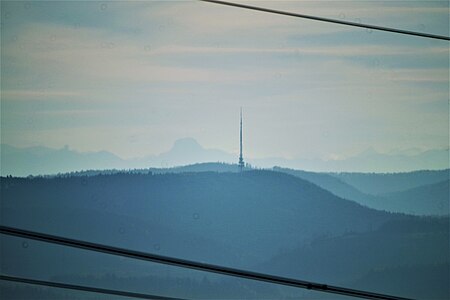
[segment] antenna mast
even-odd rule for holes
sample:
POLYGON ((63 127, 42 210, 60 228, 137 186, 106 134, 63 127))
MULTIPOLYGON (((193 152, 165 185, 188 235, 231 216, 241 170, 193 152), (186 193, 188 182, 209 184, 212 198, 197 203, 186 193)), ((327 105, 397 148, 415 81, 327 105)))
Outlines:
POLYGON ((242 108, 241 106, 240 113, 240 153, 238 167, 239 165, 239 171, 242 172, 244 167, 244 163, 242 151, 243 147, 242 138, 242 108))

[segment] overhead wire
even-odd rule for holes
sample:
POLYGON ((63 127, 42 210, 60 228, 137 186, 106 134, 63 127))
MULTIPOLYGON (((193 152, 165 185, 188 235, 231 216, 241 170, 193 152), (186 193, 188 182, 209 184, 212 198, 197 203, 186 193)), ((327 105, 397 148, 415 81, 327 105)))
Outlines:
POLYGON ((364 28, 372 30, 382 31, 401 34, 433 39, 443 40, 450 41, 450 37, 446 36, 420 32, 414 31, 405 30, 394 28, 375 25, 365 24, 362 23, 322 17, 297 13, 266 8, 262 7, 254 6, 232 2, 225 1, 209 0, 199 0, 199 1, 212 3, 222 5, 252 10, 275 14, 301 18, 324 22, 350 26, 364 28))
POLYGON ((37 285, 55 288, 74 290, 109 295, 119 296, 137 299, 165 300, 183 300, 178 298, 167 297, 147 294, 110 289, 94 287, 82 285, 77 285, 73 284, 50 281, 40 280, 0 274, 0 280, 33 285, 37 285))
POLYGON ((349 296, 367 299, 384 300, 407 300, 407 298, 359 290, 295 279, 243 270, 221 266, 177 258, 159 255, 133 250, 84 241, 42 233, 12 227, 0 225, 0 234, 25 238, 87 250, 135 259, 180 267, 247 279, 281 285, 311 290, 316 291, 349 296))

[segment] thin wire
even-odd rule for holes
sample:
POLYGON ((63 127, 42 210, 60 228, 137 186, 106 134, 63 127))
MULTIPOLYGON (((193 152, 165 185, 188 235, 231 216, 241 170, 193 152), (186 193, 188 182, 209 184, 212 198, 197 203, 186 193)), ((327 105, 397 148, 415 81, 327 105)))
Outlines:
POLYGON ((352 26, 376 30, 415 36, 427 38, 443 40, 450 41, 450 37, 446 36, 418 32, 386 27, 379 26, 339 20, 335 19, 326 18, 309 15, 301 14, 285 11, 283 11, 248 5, 230 2, 225 1, 207 0, 199 0, 199 1, 241 8, 259 11, 283 15, 308 19, 325 22, 343 25, 352 26))
POLYGON ((368 299, 387 300, 408 300, 406 298, 340 287, 289 278, 225 267, 170 257, 158 255, 132 250, 72 239, 46 234, 5 226, 0 225, 0 233, 7 235, 26 238, 56 244, 87 250, 136 259, 203 271, 221 274, 229 276, 237 277, 287 286, 312 290, 329 293, 368 299))
POLYGON ((0 275, 0 280, 29 284, 34 285, 38 285, 56 288, 75 290, 88 292, 105 294, 109 295, 122 296, 132 298, 142 299, 163 300, 182 300, 178 298, 165 297, 139 293, 130 292, 108 289, 100 288, 78 285, 63 283, 33 279, 12 276, 6 275, 0 275))

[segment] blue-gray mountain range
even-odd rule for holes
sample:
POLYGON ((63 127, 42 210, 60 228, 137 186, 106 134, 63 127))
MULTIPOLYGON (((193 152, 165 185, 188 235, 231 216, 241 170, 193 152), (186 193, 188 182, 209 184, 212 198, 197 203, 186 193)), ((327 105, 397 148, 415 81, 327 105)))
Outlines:
MULTIPOLYGON (((20 148, 5 144, 1 144, 1 162, 0 169, 2 175, 26 176, 31 175, 64 173, 74 171, 104 169, 127 169, 157 167, 163 168, 193 164, 203 162, 220 162, 233 163, 237 161, 237 155, 214 149, 205 149, 193 138, 184 138, 176 141, 171 149, 158 155, 151 155, 140 158, 128 159, 123 159, 107 151, 91 152, 78 152, 67 147, 56 149, 41 146, 24 148, 20 148)), ((361 154, 341 160, 299 159, 271 158, 254 159, 248 158, 247 162, 256 167, 269 168, 276 166, 322 172, 326 171, 333 172, 403 172, 426 169, 434 170, 439 169, 445 169, 449 167, 449 149, 437 149, 421 152, 416 150, 412 151, 395 152, 388 154, 382 154, 370 149, 361 154)))
MULTIPOLYGON (((177 173, 156 174, 151 171, 118 172, 114 174, 43 176, 26 178, 2 177, 0 183, 0 224, 48 233, 141 251, 323 283, 379 292, 416 299, 449 299, 449 217, 410 216, 375 210, 337 196, 318 186, 342 183, 342 193, 348 184, 333 173, 312 174, 308 172, 292 175, 277 171, 251 170, 240 174, 231 172, 196 172, 191 169, 208 169, 225 170, 233 165, 208 164, 179 168, 177 173), (297 176, 310 176, 308 181, 297 176)), ((36 278, 192 299, 338 299, 335 295, 323 296, 284 289, 271 285, 256 284, 240 279, 229 279, 147 262, 142 262, 32 241, 2 235, 0 240, 1 268, 3 273, 30 278, 36 278)), ((400 173, 400 178, 409 178, 412 184, 449 178, 446 171, 400 173)), ((36 291, 19 289, 25 299, 36 299, 36 291)), ((372 177, 373 185, 383 182, 385 173, 372 177)), ((65 295, 55 296, 38 299, 69 299, 65 295)), ((355 183, 363 174, 351 174, 351 178, 355 183)), ((16 299, 9 296, 19 292, 2 293, 5 299, 16 299)), ((391 181, 402 181, 392 175, 391 181)), ((369 191, 365 185, 364 194, 369 191)))

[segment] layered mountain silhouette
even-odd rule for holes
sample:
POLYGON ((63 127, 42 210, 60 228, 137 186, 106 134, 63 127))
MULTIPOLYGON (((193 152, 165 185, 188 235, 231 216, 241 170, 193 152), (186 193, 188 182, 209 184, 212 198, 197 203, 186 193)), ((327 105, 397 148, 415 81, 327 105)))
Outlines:
POLYGON ((369 194, 376 195, 396 192, 414 188, 429 184, 433 184, 448 180, 450 179, 450 171, 448 168, 441 170, 426 170, 410 172, 392 173, 383 173, 379 174, 375 173, 348 173, 344 172, 338 173, 331 173, 331 175, 353 186, 361 191, 369 194))
POLYGON ((46 147, 39 147, 19 148, 4 144, 1 145, 1 175, 7 175, 22 176, 64 173, 68 172, 86 170, 121 169, 128 169, 154 167, 162 168, 185 165, 200 162, 233 162, 235 159, 234 155, 215 149, 205 149, 195 140, 191 138, 184 138, 176 141, 170 150, 159 155, 151 155, 145 157, 125 160, 107 151, 91 152, 79 152, 71 149, 67 146, 60 149, 54 149, 46 147))
MULTIPOLYGON (((313 172, 277 167, 272 168, 272 170, 292 175, 315 184, 341 198, 351 200, 362 205, 379 210, 384 210, 390 212, 418 215, 449 215, 449 190, 448 181, 449 170, 423 171, 418 171, 402 173, 325 173, 313 172), (359 186, 364 192, 358 189, 359 186)), ((135 169, 127 172, 138 174, 144 174, 151 173, 156 174, 202 172, 240 172, 237 164, 215 163, 199 163, 195 164, 171 168, 159 168, 135 169)), ((90 176, 102 174, 118 174, 124 172, 119 170, 88 170, 90 171, 74 172, 60 176, 90 176)), ((244 170, 253 170, 250 166, 244 170)))
POLYGON ((378 208, 382 208, 389 211, 402 211, 409 214, 420 215, 444 215, 449 213, 449 201, 450 193, 449 180, 445 180, 437 183, 425 185, 402 191, 384 194, 380 198, 385 200, 378 201, 376 204, 378 208))
POLYGON ((194 138, 185 138, 181 139, 178 139, 170 150, 157 156, 149 156, 143 159, 143 160, 147 162, 147 166, 160 167, 166 167, 181 166, 201 162, 228 162, 230 163, 236 160, 235 155, 227 153, 223 151, 215 149, 204 149, 194 138))
MULTIPOLYGON (((381 272, 396 282, 413 282, 409 269, 427 268, 427 273, 435 282, 443 283, 449 275, 440 266, 449 264, 449 245, 448 218, 406 216, 371 209, 340 197, 304 179, 280 172, 252 170, 241 173, 225 172, 195 172, 156 174, 151 172, 24 178, 1 177, 1 198, 0 207, 2 224, 106 244, 210 263, 289 276, 333 284, 343 284, 358 288, 367 284, 367 278, 378 278, 382 283, 381 272)), ((145 290, 143 278, 150 276, 163 277, 170 282, 177 282, 177 278, 189 278, 176 295, 168 284, 155 288, 154 293, 178 297, 199 296, 192 290, 206 275, 155 265, 150 266, 74 250, 62 252, 60 247, 34 242, 24 247, 23 240, 2 237, 2 255, 9 258, 2 261, 2 270, 10 274, 44 278, 68 278, 74 283, 87 282, 96 283, 120 269, 130 286, 145 290), (55 260, 65 262, 56 265, 55 260), (84 274, 96 274, 86 278, 84 274)), ((227 298, 281 298, 294 296, 280 289, 268 290, 241 280, 230 282, 225 279, 214 277, 212 281, 227 287, 227 298)), ((432 299, 449 293, 443 284, 422 287, 421 293, 412 291, 408 296, 430 295, 432 299)), ((404 289, 386 288, 375 281, 371 286, 379 292, 389 292, 402 296, 404 289)), ((204 298, 212 297, 219 290, 217 285, 203 283, 204 298)), ((312 299, 311 295, 305 295, 299 298, 312 299)))
POLYGON ((319 173, 283 168, 275 167, 274 170, 290 174, 309 181, 327 190, 340 197, 351 200, 363 205, 380 210, 417 215, 449 215, 449 170, 420 171, 401 173, 319 173))
MULTIPOLYGON (((293 247, 300 242, 326 232, 330 234, 342 234, 349 231, 363 231, 369 228, 376 228, 392 215, 366 208, 354 202, 339 198, 331 193, 309 182, 286 174, 268 171, 250 171, 243 174, 235 173, 214 173, 210 172, 154 175, 140 174, 124 174, 89 176, 23 179, 15 178, 2 178, 2 210, 5 214, 4 221, 14 223, 20 221, 18 225, 54 233, 77 236, 81 233, 89 235, 85 237, 106 240, 107 236, 89 236, 93 229, 102 226, 99 218, 87 212, 99 210, 99 216, 106 212, 116 215, 113 221, 116 225, 104 224, 105 230, 116 227, 117 232, 124 225, 128 231, 131 222, 120 222, 120 215, 131 217, 141 222, 163 224, 169 229, 183 230, 183 234, 202 236, 210 240, 228 244, 227 248, 240 250, 247 263, 263 260, 283 248, 293 247), (16 213, 27 214, 28 212, 33 215, 21 216, 16 213), (70 214, 77 218, 71 221, 70 214), (82 225, 78 220, 83 220, 82 225), (89 210, 83 213, 83 209, 89 210)), ((177 251, 177 256, 193 256, 198 260, 197 252, 174 248, 170 251, 177 251)), ((158 235, 161 239, 173 235, 160 228, 158 235)), ((141 240, 136 240, 137 246, 144 247, 141 240)), ((153 239, 160 244, 163 249, 163 240, 153 239)), ((210 254, 202 254, 203 261, 210 254)))
POLYGON ((124 160, 113 154, 107 151, 93 152, 77 152, 66 147, 59 149, 55 149, 44 147, 17 148, 2 143, 1 148, 1 175, 8 175, 23 176, 45 174, 54 174, 67 172, 86 169, 105 169, 113 167, 116 168, 127 168, 127 164, 124 160))
MULTIPOLYGON (((5 144, 1 144, 1 175, 25 176, 32 175, 53 174, 92 169, 116 169, 155 168, 165 168, 205 162, 218 162, 233 163, 237 161, 237 154, 233 154, 217 149, 205 149, 194 138, 184 138, 176 141, 171 149, 158 155, 151 155, 139 158, 129 159, 123 159, 107 151, 91 152, 79 152, 66 147, 59 149, 43 147, 18 148, 5 144)), ((345 171, 358 172, 391 172, 410 171, 424 169, 446 169, 450 165, 448 160, 449 154, 448 149, 439 149, 420 152, 420 150, 396 152, 385 154, 378 153, 372 148, 360 154, 340 160, 301 159, 265 158, 258 159, 246 158, 247 162, 257 167, 270 168, 277 166, 314 171, 329 172, 341 172, 345 171)))
POLYGON ((416 170, 437 169, 445 169, 449 167, 449 153, 448 149, 437 149, 419 152, 414 151, 413 153, 408 152, 380 153, 371 148, 359 154, 343 159, 333 160, 311 159, 291 159, 291 160, 280 158, 262 159, 250 161, 255 165, 263 167, 271 167, 276 166, 320 172, 341 172, 345 171, 352 172, 374 172, 378 173, 395 172, 407 172, 416 170))

